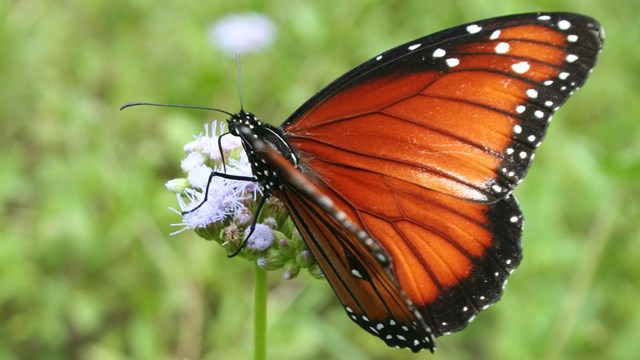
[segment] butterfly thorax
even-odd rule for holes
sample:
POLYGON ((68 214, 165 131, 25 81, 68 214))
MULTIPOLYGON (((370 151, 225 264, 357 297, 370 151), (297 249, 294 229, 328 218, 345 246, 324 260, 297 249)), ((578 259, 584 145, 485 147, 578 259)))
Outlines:
POLYGON ((260 154, 259 150, 254 148, 254 141, 249 138, 258 139, 267 146, 276 151, 295 166, 297 166, 299 160, 286 140, 281 130, 268 124, 262 122, 252 113, 241 111, 231 117, 228 121, 230 134, 241 138, 243 147, 246 153, 257 181, 261 183, 268 190, 276 186, 278 177, 277 173, 260 154))

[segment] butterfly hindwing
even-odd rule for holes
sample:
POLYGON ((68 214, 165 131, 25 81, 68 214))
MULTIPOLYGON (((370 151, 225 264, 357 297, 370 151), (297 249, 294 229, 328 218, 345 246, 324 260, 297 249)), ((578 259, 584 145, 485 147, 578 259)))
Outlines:
POLYGON ((351 319, 367 331, 381 338, 390 346, 407 347, 416 352, 426 348, 433 351, 435 347, 433 333, 417 310, 402 291, 393 274, 391 260, 385 250, 365 232, 351 221, 342 208, 337 206, 326 194, 278 153, 257 139, 249 137, 253 149, 257 149, 256 156, 267 161, 279 175, 281 187, 272 193, 284 202, 296 226, 351 319))
POLYGON ((316 158, 308 164, 316 171, 314 185, 318 187, 323 195, 329 197, 334 208, 344 212, 348 219, 362 229, 384 249, 391 260, 393 276, 405 295, 420 312, 431 330, 436 336, 461 329, 481 310, 499 299, 508 276, 521 261, 521 246, 520 242, 523 217, 513 195, 490 204, 471 202, 418 186, 410 182, 359 169, 337 166, 316 158))

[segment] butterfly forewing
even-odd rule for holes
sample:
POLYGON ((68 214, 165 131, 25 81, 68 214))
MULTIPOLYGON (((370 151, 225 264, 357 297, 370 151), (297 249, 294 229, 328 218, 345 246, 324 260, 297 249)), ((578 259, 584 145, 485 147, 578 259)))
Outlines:
POLYGON ((450 195, 477 202, 492 202, 506 196, 524 176, 553 112, 584 82, 602 43, 600 28, 594 20, 571 14, 530 14, 487 20, 465 25, 410 42, 384 53, 344 75, 315 96, 282 125, 291 144, 304 156, 356 167, 398 178, 450 195))

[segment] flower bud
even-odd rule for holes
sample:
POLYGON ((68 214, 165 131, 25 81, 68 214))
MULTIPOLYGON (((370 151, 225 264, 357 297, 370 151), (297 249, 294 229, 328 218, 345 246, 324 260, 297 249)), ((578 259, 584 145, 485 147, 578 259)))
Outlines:
POLYGON ((282 275, 283 279, 288 280, 295 279, 293 278, 297 277, 300 271, 300 267, 297 265, 293 263, 287 263, 285 266, 285 270, 282 275))
POLYGON ((319 265, 317 263, 313 263, 308 269, 309 274, 313 277, 317 279, 323 279, 325 276, 319 265))
POLYGON ((272 249, 267 250, 266 254, 260 257, 256 261, 258 266, 266 270, 276 270, 282 268, 286 262, 286 258, 283 257, 281 252, 276 249, 272 249))
POLYGON ((315 261, 315 259, 309 250, 306 249, 301 251, 298 254, 298 263, 299 261, 301 267, 307 268, 311 266, 315 261))
POLYGON ((248 236, 246 247, 249 249, 259 251, 264 251, 268 249, 271 245, 275 237, 272 229, 267 226, 263 224, 256 224, 253 232, 249 237, 251 231, 250 227, 245 230, 245 236, 248 236))
POLYGON ((189 181, 185 178, 179 178, 171 180, 170 180, 165 183, 165 185, 167 189, 175 193, 183 193, 190 185, 189 181))
POLYGON ((250 223, 252 221, 253 217, 251 210, 245 207, 241 207, 236 210, 235 215, 235 220, 238 224, 243 225, 250 223))

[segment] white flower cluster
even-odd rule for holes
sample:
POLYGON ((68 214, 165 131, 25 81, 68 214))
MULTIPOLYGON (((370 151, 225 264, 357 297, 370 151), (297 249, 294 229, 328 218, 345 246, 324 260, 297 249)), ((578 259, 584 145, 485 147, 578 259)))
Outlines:
POLYGON ((251 167, 243 150, 239 138, 231 135, 221 136, 225 131, 226 127, 224 122, 213 121, 209 126, 205 124, 205 132, 195 136, 193 140, 184 146, 186 156, 181 163, 182 170, 187 174, 186 179, 174 179, 165 184, 168 189, 175 192, 180 210, 171 209, 183 216, 183 222, 171 225, 183 227, 171 235, 176 234, 188 229, 205 228, 209 225, 223 221, 227 217, 240 212, 245 208, 245 201, 249 200, 254 201, 261 188, 256 182, 226 179, 220 176, 213 176, 213 172, 225 173, 223 161, 227 161, 226 173, 252 178, 252 172, 251 167), (206 190, 207 196, 204 202, 206 190))
POLYGON ((269 271, 284 269, 282 278, 289 279, 295 278, 302 269, 307 269, 312 276, 320 279, 323 274, 287 214, 285 206, 276 198, 272 196, 266 203, 259 200, 263 195, 259 183, 254 180, 252 169, 239 138, 226 133, 226 123, 213 122, 209 125, 205 125, 205 131, 197 136, 184 147, 186 155, 181 162, 181 167, 187 177, 171 180, 166 183, 167 188, 176 194, 179 210, 171 209, 182 216, 182 222, 171 225, 181 227, 171 235, 191 229, 204 239, 213 240, 223 246, 229 255, 239 255, 269 271), (227 175, 233 175, 247 180, 230 180, 227 175))

